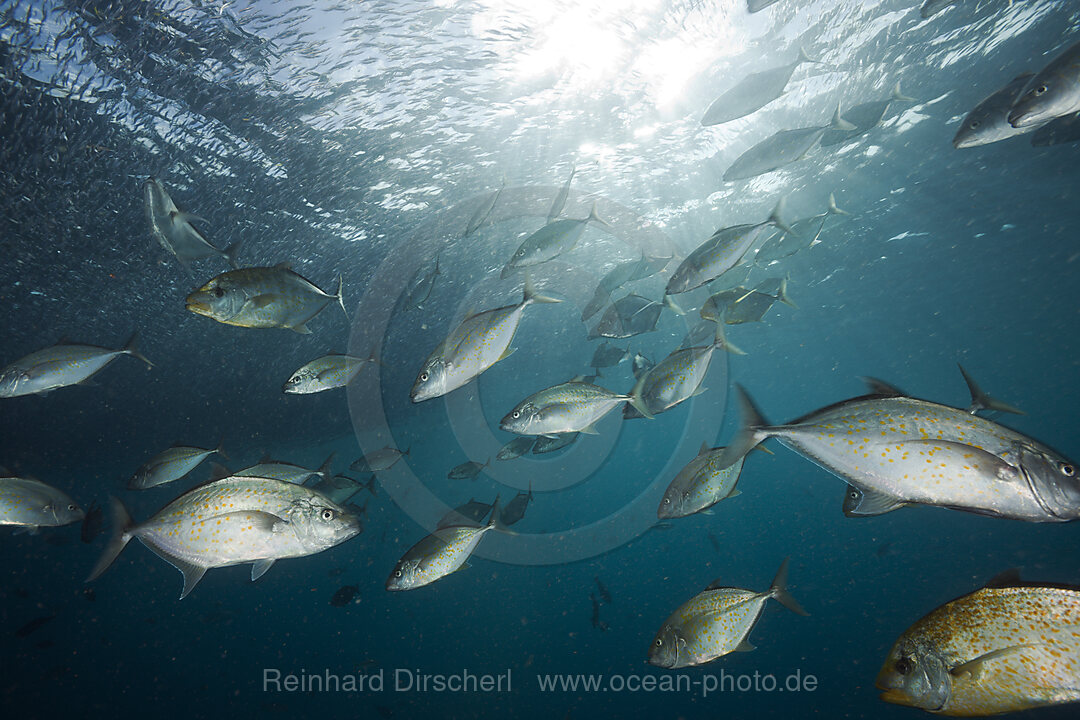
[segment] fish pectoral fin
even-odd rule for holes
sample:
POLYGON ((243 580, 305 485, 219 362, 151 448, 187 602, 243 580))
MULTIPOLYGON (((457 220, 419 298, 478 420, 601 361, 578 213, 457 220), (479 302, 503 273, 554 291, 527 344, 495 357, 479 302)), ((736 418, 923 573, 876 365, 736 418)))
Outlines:
POLYGON ((252 566, 251 573, 251 579, 253 582, 257 580, 268 571, 275 561, 275 559, 269 558, 255 561, 252 566))
POLYGON ((595 423, 590 423, 590 424, 578 431, 579 432, 585 434, 596 435, 600 433, 595 426, 595 423))
POLYGON ((747 640, 743 639, 733 650, 735 652, 751 652, 757 648, 747 640))
POLYGON ((1018 478, 1018 471, 1017 467, 997 455, 982 449, 959 442, 929 439, 907 441, 901 445, 906 449, 910 446, 928 449, 935 453, 942 453, 955 461, 974 467, 983 472, 991 474, 1004 481, 1010 481, 1018 478))
POLYGON ((266 293, 252 297, 247 301, 256 308, 263 308, 281 300, 281 296, 273 293, 266 293))
POLYGON ((906 502, 888 494, 868 489, 862 489, 849 485, 846 491, 843 507, 844 515, 848 517, 868 517, 881 515, 906 506, 906 502))
POLYGON ((242 527, 241 529, 254 529, 264 532, 276 533, 285 529, 290 524, 287 520, 271 513, 251 510, 252 511, 239 511, 207 517, 203 522, 208 523, 219 521, 237 520, 242 522, 246 520, 249 524, 247 528, 242 527))
POLYGON ((302 324, 290 327, 291 330, 300 334, 311 334, 311 331, 303 322, 302 324))
POLYGON ((1041 647, 1041 644, 1025 644, 1002 648, 989 652, 949 670, 951 676, 960 677, 970 675, 973 682, 979 680, 984 663, 1030 649, 1041 647))
POLYGON ((741 491, 736 488, 732 488, 732 489, 725 497, 725 499, 728 499, 736 497, 742 494, 741 491))
POLYGON ((509 357, 515 352, 516 348, 507 347, 504 351, 499 357, 497 361, 502 361, 509 357))

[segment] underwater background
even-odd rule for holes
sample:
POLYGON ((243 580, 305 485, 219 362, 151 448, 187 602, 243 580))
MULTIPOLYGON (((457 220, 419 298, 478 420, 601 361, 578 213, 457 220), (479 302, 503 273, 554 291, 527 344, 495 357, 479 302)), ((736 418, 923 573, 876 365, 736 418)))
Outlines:
MULTIPOLYGON (((970 107, 1024 70, 1035 71, 1077 38, 1080 6, 1044 0, 960 2, 924 20, 915 0, 784 0, 751 15, 743 2, 517 2, 132 2, 0 2, 0 295, 4 364, 62 339, 118 348, 134 330, 153 370, 123 356, 86 386, 0 403, 0 465, 58 486, 84 506, 119 494, 139 520, 209 474, 205 464, 180 483, 136 494, 122 489, 137 466, 172 443, 226 447, 232 469, 254 464, 264 453, 314 468, 335 452, 335 470, 387 444, 410 452, 367 501, 362 535, 316 556, 282 561, 254 584, 246 566, 215 570, 181 603, 178 572, 135 543, 98 582, 83 584, 105 541, 81 542, 77 525, 2 537, 0 698, 13 717, 154 714, 215 717, 229 714, 569 718, 592 716, 893 718, 921 713, 878 701, 873 679, 895 638, 918 617, 1015 566, 1031 581, 1080 581, 1080 532, 1074 524, 1033 524, 919 507, 862 520, 842 516, 843 482, 782 447, 748 458, 736 499, 650 530, 664 486, 704 443, 721 444, 739 427, 732 383, 744 385, 773 423, 864 392, 860 376, 880 377, 918 397, 966 408, 958 361, 992 394, 1027 411, 1000 421, 1071 456, 1077 456, 1080 144, 1033 148, 1025 137, 958 151, 950 140, 970 107), (588 371, 595 345, 579 315, 604 272, 640 256, 684 256, 720 226, 763 221, 782 195, 790 219, 823 213, 831 192, 850 217, 830 218, 819 243, 757 274, 787 276, 795 308, 777 305, 762 322, 727 327, 728 339, 746 355, 717 354, 703 394, 651 421, 611 418, 558 455, 494 462, 475 481, 445 479, 455 464, 489 459, 509 437, 497 420, 526 394, 588 371), (217 257, 182 266, 155 244, 144 216, 142 182, 157 176, 221 249, 241 240, 241 266, 286 263, 329 293, 342 275, 348 320, 332 305, 311 322, 311 335, 230 327, 184 311, 184 296, 228 267, 217 257), (520 301, 521 277, 498 278, 506 258, 543 220, 571 169, 576 169, 564 216, 584 219, 593 203, 611 228, 588 227, 578 248, 531 273, 534 285, 565 302, 527 308, 510 357, 449 397, 413 406, 407 393, 424 359, 467 312, 520 301), (790 554, 790 591, 811 614, 801 618, 771 602, 750 638, 759 649, 674 673, 644 663, 651 636, 673 609, 714 580, 761 591, 790 554), (522 491, 547 481, 513 535, 488 534, 467 568, 413 593, 386 593, 386 575, 447 507, 522 491), (914 102, 893 104, 870 132, 748 181, 724 182, 724 170, 747 148, 780 129, 828 124, 833 110, 888 97, 897 81, 914 102), (719 673, 815 676, 812 692, 543 692, 538 674, 702 675, 719 673), (699 122, 710 102, 747 74, 794 61, 800 48, 820 63, 798 66, 784 96, 751 116, 711 128, 699 122), (366 355, 375 349, 381 365, 364 369, 347 391, 286 396, 281 385, 301 364, 330 351, 366 355), (265 668, 291 673, 387 674, 384 692, 276 692, 264 690, 265 668), (395 669, 421 673, 513 674, 510 692, 393 691, 395 669), (404 287, 438 257, 440 272, 422 309, 402 308, 404 287), (504 184, 486 225, 465 236, 471 217, 504 184), (598 578, 612 598, 599 608, 606 630, 591 622, 598 578), (417 510, 415 486, 423 486, 446 506, 417 510), (343 586, 357 586, 356 598, 339 608, 329 600, 343 586)), ((681 317, 664 311, 656 331, 618 342, 659 361, 695 323, 703 291, 681 317)), ((604 387, 627 393, 634 380, 627 362, 601 371, 604 387)), ((658 300, 671 269, 631 287, 658 300)), ((1068 706, 1032 712, 1032 717, 1073 718, 1068 706)))

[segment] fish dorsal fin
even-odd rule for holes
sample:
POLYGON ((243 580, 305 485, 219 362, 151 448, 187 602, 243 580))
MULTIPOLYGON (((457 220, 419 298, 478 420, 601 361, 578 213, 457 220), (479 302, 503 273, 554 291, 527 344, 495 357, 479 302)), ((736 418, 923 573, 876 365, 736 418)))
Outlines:
POLYGON ((709 443, 707 441, 703 441, 699 450, 698 457, 704 455, 709 452, 711 448, 709 443))
POLYGON ((223 479, 232 475, 231 470, 223 465, 215 462, 210 462, 210 480, 211 482, 223 479))
POLYGON ((257 580, 268 571, 275 561, 272 557, 267 559, 261 559, 254 562, 251 571, 251 579, 253 582, 257 580))
POLYGON ((705 591, 717 590, 722 589, 726 589, 730 587, 730 586, 725 585, 721 579, 716 579, 705 588, 705 591))
POLYGON ((842 506, 844 515, 848 517, 869 517, 881 515, 903 507, 907 504, 892 496, 871 490, 864 490, 848 484, 842 506))
POLYGON ((968 409, 969 413, 974 414, 981 410, 987 410, 1004 412, 1023 415, 1027 413, 1019 409, 998 400, 985 393, 959 362, 958 367, 968 387, 971 398, 971 404, 968 409))
POLYGON ((743 639, 734 649, 734 652, 751 652, 757 648, 746 639, 743 639))
POLYGON ((285 526, 289 524, 287 520, 271 513, 252 510, 244 510, 206 517, 204 522, 217 521, 227 521, 234 520, 243 522, 247 520, 254 529, 263 532, 278 532, 285 526))
POLYGON ((274 269, 280 270, 291 271, 292 267, 290 261, 284 261, 273 265, 274 269))
POLYGON ((993 577, 983 586, 987 588, 995 588, 1012 587, 1022 584, 1019 568, 1014 567, 1006 570, 993 577))
POLYGON ((880 379, 868 376, 860 377, 867 386, 872 394, 888 397, 904 397, 907 395, 895 386, 880 379))
POLYGON ((264 452, 260 458, 257 464, 264 464, 272 462, 272 458, 269 452, 264 452))

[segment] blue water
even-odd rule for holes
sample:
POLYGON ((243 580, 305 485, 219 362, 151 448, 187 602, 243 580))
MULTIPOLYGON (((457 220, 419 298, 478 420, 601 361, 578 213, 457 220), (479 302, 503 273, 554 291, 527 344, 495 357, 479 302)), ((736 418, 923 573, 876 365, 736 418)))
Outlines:
MULTIPOLYGON (((914 0, 785 0, 750 16, 740 0, 712 2, 121 2, 0 2, 0 305, 4 306, 3 365, 64 338, 117 348, 134 329, 154 369, 122 357, 86 386, 4 401, 0 410, 0 464, 65 489, 84 506, 117 494, 141 520, 209 474, 205 465, 177 484, 135 495, 122 487, 146 458, 175 442, 211 447, 223 436, 232 469, 272 456, 315 468, 333 451, 338 472, 363 453, 392 444, 411 453, 381 479, 360 537, 315 556, 280 562, 254 584, 246 566, 214 570, 181 602, 179 573, 135 543, 97 583, 82 584, 105 542, 81 543, 77 526, 3 537, 0 603, 1 700, 12 718, 66 715, 482 717, 915 717, 921 712, 881 703, 872 682, 893 640, 921 615, 1013 566, 1035 581, 1078 582, 1077 526, 1028 524, 924 507, 858 521, 840 514, 843 483, 782 447, 748 458, 738 496, 703 514, 650 530, 664 486, 704 442, 723 443, 738 426, 732 383, 743 384, 775 423, 863 392, 859 376, 881 377, 917 396, 966 407, 960 361, 989 392, 1028 411, 1001 421, 1075 457, 1077 408, 1078 144, 1036 149, 1023 138, 958 152, 950 142, 962 115, 1022 70, 1036 70, 1077 38, 1077 5, 1046 0, 963 2, 924 21, 914 0), (763 220, 782 194, 792 219, 823 211, 830 192, 852 217, 830 220, 819 244, 753 277, 788 275, 796 309, 778 305, 759 323, 727 328, 746 356, 717 355, 701 396, 651 421, 610 419, 558 455, 493 464, 475 482, 445 480, 447 470, 468 459, 484 462, 509 438, 497 421, 527 394, 587 371, 595 347, 578 315, 602 275, 617 263, 651 255, 686 254, 721 226, 763 220), (216 257, 183 267, 153 242, 143 214, 141 182, 156 175, 220 248, 243 239, 242 265, 290 264, 328 292, 343 274, 348 320, 332 305, 311 322, 312 335, 229 327, 184 311, 185 294, 228 268, 216 257), (577 167, 564 217, 584 218, 593 202, 612 228, 588 227, 578 248, 531 273, 535 285, 565 302, 527 308, 511 356, 449 397, 412 406, 407 393, 424 359, 466 313, 519 301, 522 280, 498 275, 517 243, 543 223, 554 194, 577 167), (762 590, 789 554, 791 591, 812 615, 800 618, 771 602, 751 638, 759 650, 675 673, 646 665, 647 645, 670 611, 714 580, 762 590), (505 501, 532 482, 537 496, 514 536, 488 533, 468 568, 411 593, 386 593, 384 583, 395 562, 448 508, 473 498, 505 501), (826 123, 834 108, 885 98, 897 80, 916 103, 896 104, 869 134, 748 182, 723 183, 722 173, 745 149, 781 129, 826 123), (797 68, 785 96, 750 117, 708 129, 698 123, 708 103, 748 73, 793 61, 800 45, 823 64, 797 68), (297 367, 327 352, 374 350, 382 361, 347 389, 306 396, 282 395, 281 385, 297 367), (559 673, 696 681, 677 691, 542 691, 538 676, 559 673), (263 687, 266 672, 384 676, 381 692, 285 692, 263 687), (511 674, 505 692, 397 691, 395 674, 511 674), (813 690, 701 692, 701 681, 721 674, 815 677, 813 690), (441 272, 422 311, 401 308, 401 289, 439 256, 441 272), (470 216, 505 181, 487 225, 462 238, 470 216), (590 623, 597 577, 613 596, 599 611, 608 631, 590 623), (358 585, 357 602, 338 608, 328 602, 341 585, 358 585), (52 616, 39 630, 19 636, 27 621, 52 616)), ((664 311, 656 331, 620 343, 657 361, 681 343, 707 293, 685 295, 686 319, 664 311)), ((633 385, 628 362, 598 380, 623 393, 633 385)), ((629 288, 658 299, 672 267, 629 288)), ((1031 717, 1073 718, 1076 708, 1056 708, 1031 717)))

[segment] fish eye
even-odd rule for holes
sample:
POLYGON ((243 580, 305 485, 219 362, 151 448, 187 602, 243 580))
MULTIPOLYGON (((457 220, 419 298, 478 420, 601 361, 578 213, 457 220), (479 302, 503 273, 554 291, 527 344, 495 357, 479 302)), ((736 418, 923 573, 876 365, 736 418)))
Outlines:
POLYGON ((1043 84, 1033 90, 1037 96, 1046 93, 1049 89, 1047 85, 1043 84))
POLYGON ((74 504, 69 504, 67 509, 70 511, 74 511, 77 510, 77 506, 74 504))
POLYGON ((1075 467, 1071 464, 1065 462, 1061 462, 1058 466, 1060 472, 1064 475, 1068 477, 1073 477, 1075 474, 1075 467))
POLYGON ((894 668, 896 672, 902 675, 907 675, 913 668, 912 662, 907 658, 901 658, 895 662, 894 668))
POLYGON ((216 287, 213 289, 213 293, 216 298, 220 298, 224 296, 225 292, 221 287, 216 287))
POLYGON ((519 419, 521 412, 515 409, 512 413, 512 417, 515 419, 519 419))
POLYGON ((981 122, 977 120, 973 120, 968 126, 972 129, 977 129, 981 124, 981 122))
POLYGON ((335 514, 333 510, 327 508, 322 511, 321 516, 324 521, 330 521, 334 519, 335 514))
POLYGON ((852 490, 849 494, 849 498, 853 500, 857 500, 859 496, 859 492, 852 490))
POLYGON ((660 638, 656 638, 655 642, 655 646, 658 647, 662 647, 663 643, 662 639, 660 638))
POLYGON ((671 499, 668 497, 664 497, 662 502, 666 505, 668 505, 671 503, 671 499))
POLYGON ((402 576, 402 571, 399 569, 395 569, 394 573, 394 577, 399 578, 402 576))
POLYGON ((519 249, 516 253, 517 256, 523 256, 525 253, 523 249, 519 249))
POLYGON ((420 376, 420 380, 421 382, 425 382, 429 379, 429 375, 427 372, 423 372, 420 376))

